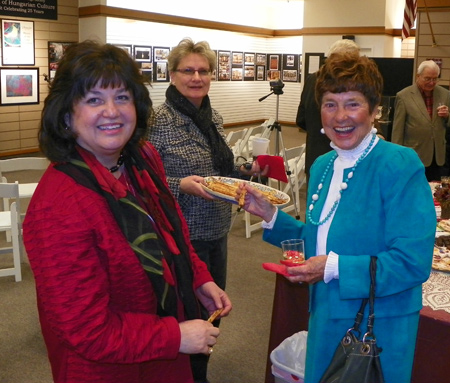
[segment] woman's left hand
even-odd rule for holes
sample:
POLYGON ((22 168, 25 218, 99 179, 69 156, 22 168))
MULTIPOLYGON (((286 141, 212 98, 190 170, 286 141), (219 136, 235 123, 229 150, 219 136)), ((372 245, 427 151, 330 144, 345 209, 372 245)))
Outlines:
POLYGON ((196 296, 207 310, 211 314, 218 309, 224 308, 220 315, 221 318, 228 315, 232 309, 232 305, 228 295, 213 282, 207 282, 199 287, 196 291, 196 296))
POLYGON ((287 270, 290 275, 287 279, 292 282, 297 283, 299 282, 314 283, 324 280, 324 274, 327 257, 326 255, 320 255, 311 257, 304 262, 301 266, 287 267, 287 270))

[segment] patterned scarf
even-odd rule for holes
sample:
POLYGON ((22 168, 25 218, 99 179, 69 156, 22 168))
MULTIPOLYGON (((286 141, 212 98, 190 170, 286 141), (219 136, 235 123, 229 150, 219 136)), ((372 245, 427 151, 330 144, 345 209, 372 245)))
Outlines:
POLYGON ((208 141, 211 152, 213 167, 219 172, 221 176, 227 176, 232 173, 234 166, 234 157, 232 152, 212 120, 212 111, 208 94, 203 99, 199 110, 185 97, 178 91, 174 85, 170 85, 166 91, 166 95, 167 101, 171 104, 181 113, 192 119, 194 123, 208 141))
POLYGON ((78 183, 96 192, 105 198, 119 226, 142 265, 153 286, 158 302, 158 315, 178 317, 177 308, 177 294, 181 298, 187 319, 200 318, 199 305, 193 290, 193 274, 188 245, 183 234, 181 220, 177 212, 175 199, 161 178, 157 176, 157 165, 151 149, 146 145, 139 150, 126 148, 123 153, 125 159, 124 163, 133 188, 137 194, 137 198, 99 162, 92 154, 77 146, 78 152, 70 162, 58 164, 54 167, 70 176, 78 183))

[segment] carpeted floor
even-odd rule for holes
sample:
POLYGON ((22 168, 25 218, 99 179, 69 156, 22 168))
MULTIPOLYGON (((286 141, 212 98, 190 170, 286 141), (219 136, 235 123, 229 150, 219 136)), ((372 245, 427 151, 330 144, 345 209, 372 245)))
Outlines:
MULTIPOLYGON (((275 275, 262 269, 261 264, 265 262, 278 262, 281 255, 279 249, 261 241, 261 231, 254 232, 249 240, 245 236, 245 224, 242 211, 236 218, 229 234, 229 253, 227 291, 233 303, 233 312, 221 322, 221 335, 210 360, 209 379, 212 383, 263 383, 265 379, 268 343, 275 275)), ((23 282, 15 283, 13 277, 0 277, 0 383, 51 383, 52 379, 38 320, 33 276, 27 264, 23 264, 23 282)), ((287 148, 299 145, 305 142, 305 134, 292 127, 284 127, 282 131, 283 144, 287 148)), ((40 174, 8 174, 8 181, 31 182, 40 174)), ((303 218, 304 212, 304 198, 299 209, 303 218)), ((5 238, 0 235, 0 246, 5 238)), ((26 207, 24 202, 21 207, 26 207)))

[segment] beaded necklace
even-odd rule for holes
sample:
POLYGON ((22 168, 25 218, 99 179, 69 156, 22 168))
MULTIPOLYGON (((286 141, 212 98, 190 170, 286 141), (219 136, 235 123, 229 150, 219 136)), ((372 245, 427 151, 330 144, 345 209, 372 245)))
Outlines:
POLYGON ((109 171, 109 172, 113 173, 119 170, 119 169, 124 162, 124 158, 123 153, 121 153, 118 160, 116 165, 108 169, 109 171))
POLYGON ((336 210, 343 192, 348 188, 348 183, 351 178, 353 178, 356 169, 359 163, 363 161, 371 149, 375 141, 376 135, 372 133, 372 137, 370 143, 361 155, 356 161, 347 176, 345 180, 341 183, 339 193, 335 201, 330 210, 324 219, 317 221, 313 220, 312 216, 312 212, 314 208, 315 203, 318 201, 320 193, 323 187, 323 184, 330 169, 333 165, 338 155, 337 153, 334 154, 326 167, 325 171, 321 178, 316 191, 312 196, 312 200, 307 212, 307 218, 310 223, 316 226, 320 226, 329 220, 336 210))

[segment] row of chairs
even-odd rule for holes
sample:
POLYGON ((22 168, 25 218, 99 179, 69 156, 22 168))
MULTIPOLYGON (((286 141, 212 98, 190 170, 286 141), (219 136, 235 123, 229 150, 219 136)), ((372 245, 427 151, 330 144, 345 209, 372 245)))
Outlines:
POLYGON ((7 173, 34 170, 40 170, 44 171, 48 166, 49 162, 46 158, 40 157, 25 157, 23 158, 17 158, 0 160, 0 197, 3 201, 3 211, 0 211, 0 231, 5 232, 5 242, 11 242, 11 246, 6 246, 0 249, 0 256, 5 257, 12 254, 12 267, 10 267, 10 261, 6 260, 1 264, 7 266, 0 269, 0 276, 14 276, 16 282, 22 281, 21 263, 24 258, 22 242, 22 218, 24 214, 21 207, 21 199, 31 198, 38 183, 24 183, 16 181, 14 183, 8 182, 6 177, 7 173))

